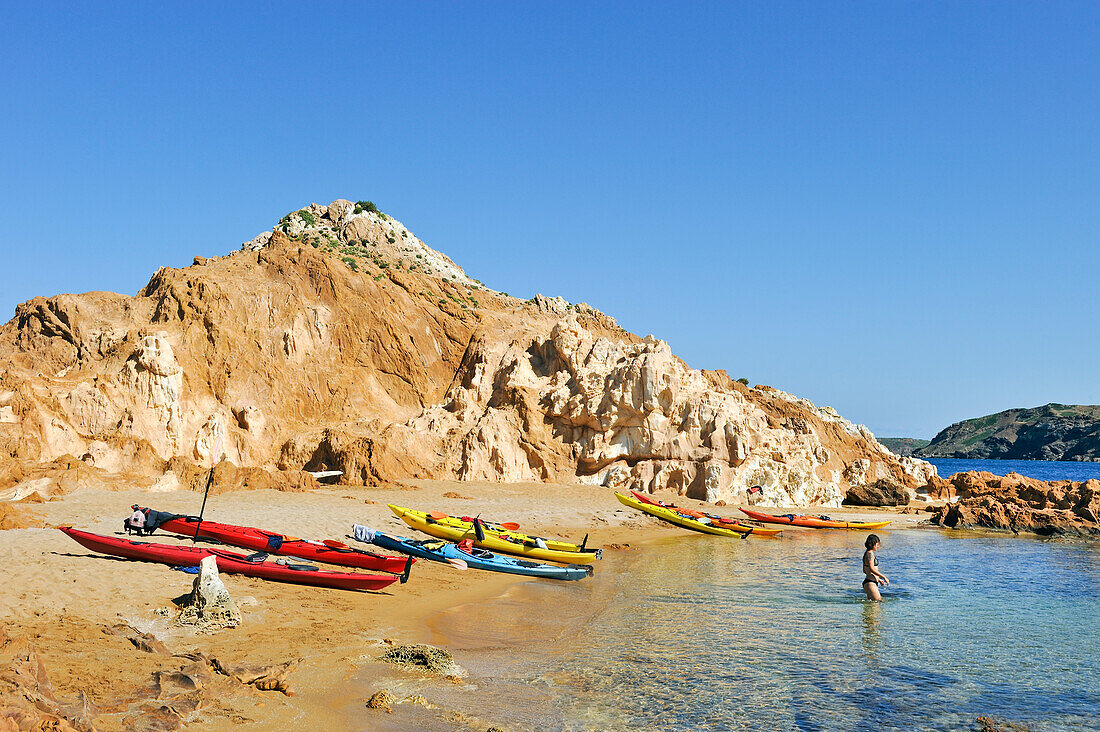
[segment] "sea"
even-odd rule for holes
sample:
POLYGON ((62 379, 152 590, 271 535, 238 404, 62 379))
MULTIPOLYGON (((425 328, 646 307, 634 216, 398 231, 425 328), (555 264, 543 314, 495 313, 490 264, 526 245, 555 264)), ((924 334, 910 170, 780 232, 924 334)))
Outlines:
POLYGON ((1083 481, 1095 478, 1100 480, 1100 463, 1092 462, 1023 460, 977 460, 934 458, 926 460, 937 467, 938 474, 945 478, 955 473, 970 471, 984 471, 1003 476, 1010 472, 1015 472, 1025 476, 1042 480, 1064 480, 1083 481))
MULTIPOLYGON (((1031 730, 1100 730, 1100 544, 1089 540, 1016 537, 924 527, 881 531, 880 568, 892 580, 881 603, 867 602, 861 589, 864 532, 788 530, 775 539, 734 540, 685 532, 606 552, 592 578, 578 582, 520 581, 497 598, 448 609, 429 620, 431 642, 450 649, 469 672, 463 682, 430 691, 434 704, 475 711, 478 723, 439 722, 426 712, 395 714, 392 721, 425 729, 484 729, 487 724, 523 730, 978 730, 980 716, 1031 730)), ((936 461, 943 475, 967 468, 1079 479, 1097 466, 1075 462, 1051 466, 993 461, 936 461)), ((364 729, 375 728, 374 718, 364 717, 364 729)))

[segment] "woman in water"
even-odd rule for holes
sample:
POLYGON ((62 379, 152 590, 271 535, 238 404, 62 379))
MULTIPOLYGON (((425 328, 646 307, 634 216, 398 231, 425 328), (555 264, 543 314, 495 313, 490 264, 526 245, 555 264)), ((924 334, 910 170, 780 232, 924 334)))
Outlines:
POLYGON ((863 582, 863 588, 868 598, 873 601, 881 601, 882 598, 878 588, 879 584, 889 586, 889 579, 878 570, 878 560, 875 553, 881 545, 881 541, 877 535, 871 534, 865 541, 866 550, 863 556, 863 569, 865 573, 865 578, 863 582))

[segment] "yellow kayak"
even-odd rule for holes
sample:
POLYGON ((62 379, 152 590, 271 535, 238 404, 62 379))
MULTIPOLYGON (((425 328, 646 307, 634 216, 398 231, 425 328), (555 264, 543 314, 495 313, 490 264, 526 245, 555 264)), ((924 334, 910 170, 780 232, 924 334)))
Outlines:
POLYGON ((657 505, 646 504, 632 497, 615 492, 617 499, 624 505, 686 529, 719 536, 734 537, 753 535, 770 537, 779 534, 781 530, 739 525, 731 525, 727 528, 718 526, 711 523, 704 523, 693 517, 686 516, 664 507, 657 505))
POLYGON ((389 504, 389 508, 403 521, 412 528, 440 539, 455 542, 470 539, 476 546, 493 551, 548 561, 571 564, 588 564, 603 555, 601 550, 588 550, 573 544, 542 539, 545 548, 538 546, 534 537, 497 528, 490 528, 494 524, 487 522, 482 524, 484 538, 479 540, 472 522, 453 516, 437 519, 424 512, 389 504))

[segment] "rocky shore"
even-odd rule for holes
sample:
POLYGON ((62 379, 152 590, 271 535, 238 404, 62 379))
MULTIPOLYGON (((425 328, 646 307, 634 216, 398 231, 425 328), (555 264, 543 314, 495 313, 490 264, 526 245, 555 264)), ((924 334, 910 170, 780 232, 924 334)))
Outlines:
POLYGON ((934 524, 950 528, 983 528, 1048 535, 1071 534, 1100 535, 1100 480, 1045 482, 1013 473, 1000 477, 987 472, 967 472, 953 475, 949 480, 937 480, 931 497, 951 501, 932 509, 931 519, 934 524))

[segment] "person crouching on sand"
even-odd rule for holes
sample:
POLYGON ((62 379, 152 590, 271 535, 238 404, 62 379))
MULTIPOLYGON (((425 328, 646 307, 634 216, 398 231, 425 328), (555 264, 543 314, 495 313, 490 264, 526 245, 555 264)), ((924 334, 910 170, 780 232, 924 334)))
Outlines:
POLYGON ((878 560, 875 553, 881 545, 881 541, 877 535, 870 534, 865 542, 866 551, 863 556, 863 569, 865 573, 865 578, 863 582, 863 588, 868 598, 873 601, 881 601, 882 597, 878 589, 879 585, 889 586, 889 579, 878 570, 878 560))

